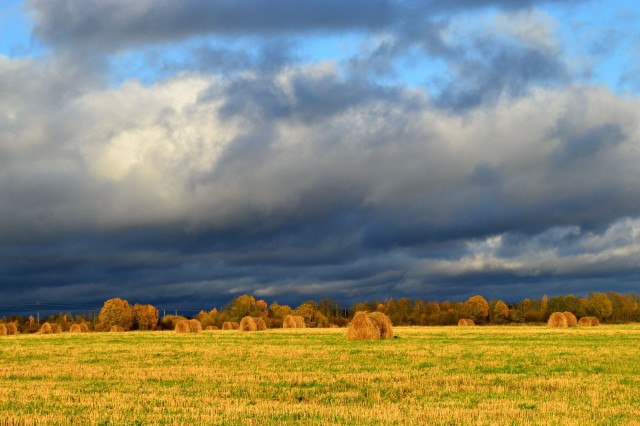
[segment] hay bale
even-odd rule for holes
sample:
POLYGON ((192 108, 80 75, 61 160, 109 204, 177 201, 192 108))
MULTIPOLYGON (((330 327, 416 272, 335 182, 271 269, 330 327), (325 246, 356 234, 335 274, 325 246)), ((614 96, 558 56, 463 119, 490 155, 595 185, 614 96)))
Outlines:
POLYGON ((267 330, 267 326, 265 321, 260 317, 255 317, 254 320, 256 324, 257 330, 258 331, 262 331, 267 330))
POLYGON ((17 325, 13 322, 11 322, 6 324, 7 335, 17 335, 18 333, 17 325))
POLYGON ((239 325, 239 330, 242 331, 257 331, 257 326, 255 321, 253 317, 248 316, 244 316, 246 317, 243 317, 239 325))
POLYGON ((231 322, 227 321, 225 321, 222 326, 222 330, 233 330, 234 328, 231 322))
POLYGON ((53 328, 51 324, 47 322, 45 322, 41 327, 39 331, 40 334, 52 334, 54 333, 53 328))
POLYGON ((339 328, 339 326, 335 324, 333 324, 333 323, 329 325, 329 328, 339 328))
POLYGON ((473 320, 469 319, 460 319, 458 322, 458 326, 475 326, 475 324, 473 320))
POLYGON ((589 317, 591 321, 591 326, 600 326, 600 323, 597 317, 589 317))
POLYGON ((232 326, 234 330, 238 330, 240 326, 239 327, 239 323, 235 322, 231 322, 232 326))
POLYGON ((380 330, 380 338, 383 339, 389 338, 393 338, 393 326, 391 321, 388 316, 383 313, 379 311, 369 313, 369 316, 374 322, 380 330))
POLYGON ((84 323, 80 323, 79 325, 82 333, 86 333, 89 332, 89 328, 87 324, 83 322, 84 323))
POLYGON ((69 331, 71 333, 80 333, 82 332, 81 328, 79 324, 72 324, 69 331))
POLYGON ((582 317, 578 322, 579 327, 580 326, 599 326, 600 324, 598 318, 594 317, 582 317))
POLYGON ((297 323, 293 316, 289 315, 288 315, 284 318, 283 323, 283 328, 297 328, 297 323))
POLYGON ((566 318, 568 327, 576 327, 577 325, 577 319, 575 315, 573 313, 569 312, 563 312, 563 314, 566 318))
POLYGON ((353 320, 348 324, 347 335, 347 340, 376 340, 380 339, 381 333, 379 328, 366 311, 358 311, 354 316, 353 320))
POLYGON ((303 317, 301 316, 293 316, 293 317, 296 322, 296 328, 306 328, 306 325, 303 317))
POLYGON ((218 330, 218 327, 216 326, 207 326, 205 330, 206 331, 211 331, 218 330))
POLYGON ((182 320, 177 322, 175 328, 175 332, 179 334, 182 333, 191 333, 191 327, 188 320, 182 320))
POLYGON ((0 323, 0 335, 7 335, 7 329, 4 323, 0 323))
POLYGON ((553 312, 549 318, 547 325, 550 328, 567 328, 568 326, 567 319, 565 315, 563 313, 559 312, 553 312))
POLYGON ((124 332, 124 328, 118 325, 113 325, 110 329, 109 331, 112 332, 124 332))
POLYGON ((191 320, 187 320, 190 330, 190 332, 195 333, 199 333, 202 331, 202 327, 201 322, 195 319, 189 319, 191 320))
POLYGON ((62 333, 62 326, 61 328, 60 324, 54 323, 52 325, 53 333, 56 334, 62 333))

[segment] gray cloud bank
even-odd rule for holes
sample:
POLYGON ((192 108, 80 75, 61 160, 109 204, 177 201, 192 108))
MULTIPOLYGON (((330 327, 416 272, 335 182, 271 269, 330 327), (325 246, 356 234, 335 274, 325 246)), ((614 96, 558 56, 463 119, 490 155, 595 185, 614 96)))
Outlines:
MULTIPOLYGON (((116 295, 153 303, 223 302, 244 291, 285 302, 330 296, 344 301, 403 296, 459 299, 477 293, 504 299, 553 293, 635 289, 640 271, 640 158, 639 99, 620 96, 603 87, 573 82, 544 16, 514 9, 531 8, 535 2, 445 2, 433 2, 421 6, 430 18, 479 6, 504 7, 512 20, 496 18, 483 29, 488 45, 468 39, 445 43, 439 51, 455 78, 444 83, 439 94, 398 84, 382 84, 357 72, 410 47, 403 32, 345 64, 326 62, 302 65, 286 54, 267 73, 246 55, 242 72, 219 75, 195 66, 145 85, 132 78, 119 85, 108 85, 102 67, 86 72, 86 64, 55 49, 49 57, 37 59, 0 59, 0 272, 0 299, 31 304, 35 299, 93 301, 116 295)), ((127 2, 132 11, 120 17, 125 1, 96 2, 93 8, 69 0, 56 2, 30 1, 37 17, 35 34, 56 46, 112 44, 109 49, 212 32, 232 32, 243 2, 127 2), (154 18, 151 24, 138 26, 140 17, 154 18), (202 19, 186 25, 195 10, 202 19)), ((322 2, 324 14, 343 17, 328 23, 303 8, 286 8, 290 15, 274 13, 289 2, 277 2, 265 20, 246 16, 241 28, 255 26, 254 32, 274 31, 290 21, 310 30, 368 29, 393 27, 410 3, 379 1, 370 15, 356 15, 358 2, 322 2)), ((254 2, 256 14, 274 2, 254 2)), ((304 2, 306 8, 320 7, 318 2, 304 2)))

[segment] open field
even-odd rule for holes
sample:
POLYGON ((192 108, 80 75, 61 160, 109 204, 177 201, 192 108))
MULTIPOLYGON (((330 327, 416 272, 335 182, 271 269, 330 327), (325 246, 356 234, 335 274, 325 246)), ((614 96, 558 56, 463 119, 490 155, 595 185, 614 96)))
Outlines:
POLYGON ((172 332, 148 332, 5 336, 0 338, 0 425, 33 424, 363 424, 543 424, 574 425, 597 424, 640 424, 640 324, 556 330, 539 327, 441 327, 395 328, 398 340, 346 342, 344 329, 271 330, 257 333, 222 331, 177 335, 172 332))

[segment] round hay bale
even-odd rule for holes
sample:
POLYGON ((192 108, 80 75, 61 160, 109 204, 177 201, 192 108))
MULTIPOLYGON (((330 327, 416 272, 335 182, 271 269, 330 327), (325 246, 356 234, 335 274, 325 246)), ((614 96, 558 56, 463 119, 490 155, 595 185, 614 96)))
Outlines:
POLYGON ((188 320, 182 320, 177 322, 175 328, 175 332, 179 334, 182 333, 191 333, 191 327, 188 320))
POLYGON ((206 331, 211 331, 218 330, 218 327, 216 326, 207 326, 205 330, 206 331))
POLYGON ((473 320, 469 319, 460 319, 458 322, 458 326, 475 326, 475 324, 473 320))
POLYGON ((366 311, 358 311, 354 316, 353 320, 348 324, 347 335, 347 340, 376 340, 380 339, 381 333, 379 328, 366 311))
POLYGON ((380 330, 380 338, 383 339, 389 338, 393 338, 393 326, 391 321, 388 316, 383 313, 379 311, 377 311, 369 314, 370 317, 378 327, 380 330))
POLYGON ((191 320, 187 320, 190 330, 193 333, 200 333, 202 330, 202 326, 200 322, 196 319, 189 319, 191 320))
POLYGON ((233 330, 234 328, 231 322, 227 321, 225 321, 222 326, 222 330, 233 330))
POLYGON ((124 328, 118 325, 113 325, 110 329, 109 331, 112 332, 124 332, 124 328))
POLYGON ((235 322, 231 322, 232 326, 234 330, 238 330, 240 326, 239 327, 239 323, 235 322))
POLYGON ((71 333, 80 333, 82 332, 81 328, 79 324, 72 324, 69 331, 71 333))
POLYGON ((578 322, 578 326, 591 326, 591 321, 589 317, 582 317, 578 322))
POLYGON ((53 333, 55 334, 62 333, 62 326, 61 328, 60 324, 54 323, 52 325, 53 333))
POLYGON ((576 327, 578 324, 576 316, 573 313, 569 312, 563 312, 563 314, 566 318, 568 327, 576 327))
POLYGON ((17 325, 13 322, 11 322, 6 324, 7 335, 17 335, 18 333, 17 325))
POLYGON ((589 317, 591 321, 591 326, 600 326, 600 323, 597 317, 589 317))
POLYGON ((289 315, 288 315, 284 318, 283 323, 283 328, 297 328, 297 323, 293 316, 289 315))
POLYGON ((4 323, 0 323, 0 335, 7 335, 7 329, 4 323))
POLYGON ((40 334, 53 334, 53 328, 51 324, 47 322, 45 322, 41 327, 39 331, 40 334))
POLYGON ((331 324, 330 323, 329 328, 339 328, 339 326, 335 324, 331 324))
POLYGON ((563 313, 559 312, 553 312, 549 318, 547 325, 550 328, 567 328, 568 326, 567 319, 565 315, 563 313))
POLYGON ((256 324, 257 330, 258 331, 262 331, 267 330, 267 326, 265 321, 260 317, 255 317, 254 320, 256 324))
POLYGON ((249 316, 244 316, 246 317, 243 317, 239 325, 239 330, 242 331, 246 331, 250 332, 253 331, 257 331, 257 326, 255 321, 253 317, 249 316))
POLYGON ((80 323, 79 325, 82 333, 86 333, 89 332, 89 328, 87 324, 83 322, 84 323, 80 323))
POLYGON ((296 322, 296 328, 306 328, 306 325, 303 317, 301 316, 293 316, 293 317, 296 322))

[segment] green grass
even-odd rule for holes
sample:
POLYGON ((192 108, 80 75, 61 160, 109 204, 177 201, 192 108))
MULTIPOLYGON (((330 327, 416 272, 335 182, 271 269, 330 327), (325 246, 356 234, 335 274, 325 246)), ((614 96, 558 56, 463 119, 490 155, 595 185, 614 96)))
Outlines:
POLYGON ((444 327, 396 328, 397 339, 382 341, 348 342, 344 330, 275 330, 253 333, 222 331, 177 335, 171 332, 153 332, 7 336, 0 338, 0 425, 29 424, 344 424, 558 424, 637 424, 640 417, 640 325, 554 330, 541 327, 444 327))

